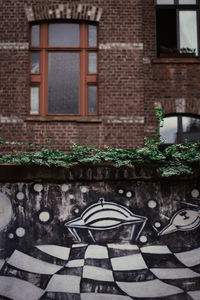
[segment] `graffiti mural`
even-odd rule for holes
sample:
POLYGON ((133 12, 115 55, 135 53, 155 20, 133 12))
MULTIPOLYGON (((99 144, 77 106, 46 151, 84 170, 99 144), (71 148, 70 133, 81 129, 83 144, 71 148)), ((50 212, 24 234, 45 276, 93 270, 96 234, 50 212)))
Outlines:
POLYGON ((12 183, 0 184, 0 299, 29 300, 45 299, 94 300, 127 300, 131 299, 156 300, 200 300, 200 243, 199 238, 200 218, 199 187, 197 182, 189 182, 183 185, 179 182, 170 185, 156 182, 133 182, 79 182, 59 184, 39 183, 12 183))

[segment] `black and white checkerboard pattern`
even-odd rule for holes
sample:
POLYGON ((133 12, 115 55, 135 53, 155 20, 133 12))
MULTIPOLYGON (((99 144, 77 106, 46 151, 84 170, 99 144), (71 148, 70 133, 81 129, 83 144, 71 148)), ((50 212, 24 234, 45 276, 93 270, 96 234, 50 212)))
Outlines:
POLYGON ((138 299, 154 300, 200 300, 200 248, 189 251, 178 253, 172 253, 168 246, 147 246, 139 248, 138 246, 129 244, 108 244, 105 246, 93 244, 89 245, 85 244, 75 244, 70 247, 65 247, 53 245, 43 245, 34 247, 27 253, 24 251, 15 250, 7 260, 0 260, 0 299, 28 300, 45 299, 93 300, 109 300, 113 299, 118 300, 138 299))

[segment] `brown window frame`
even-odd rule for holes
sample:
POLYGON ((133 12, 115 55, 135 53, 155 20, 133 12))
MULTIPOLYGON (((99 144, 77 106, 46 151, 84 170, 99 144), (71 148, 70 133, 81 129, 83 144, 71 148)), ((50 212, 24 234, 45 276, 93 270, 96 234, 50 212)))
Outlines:
POLYGON ((30 109, 31 109, 31 87, 39 86, 39 110, 38 114, 34 113, 34 115, 47 116, 79 116, 84 117, 82 116, 98 115, 98 26, 96 24, 88 23, 79 23, 79 47, 71 47, 49 46, 49 42, 48 38, 49 34, 49 26, 53 22, 49 23, 31 24, 30 29, 30 41, 32 40, 31 34, 32 30, 31 31, 32 26, 36 25, 40 25, 39 42, 39 46, 32 46, 30 42, 29 53, 29 68, 30 72, 29 79, 29 112, 32 116, 30 109), (79 65, 79 105, 77 114, 67 114, 63 113, 59 114, 49 114, 48 111, 48 53, 54 52, 58 52, 60 51, 67 53, 72 53, 72 52, 80 54, 79 65), (96 113, 89 112, 88 101, 88 86, 96 86, 97 90, 96 99, 96 113), (31 54, 39 51, 39 73, 31 73, 31 54), (96 43, 96 47, 89 46, 89 25, 95 25, 97 30, 96 43), (91 52, 97 54, 96 64, 97 63, 96 69, 97 71, 96 73, 89 73, 89 53, 91 52))
POLYGON ((200 4, 200 0, 196 0, 196 4, 179 4, 179 0, 174 0, 174 4, 157 4, 157 0, 155 0, 156 16, 156 33, 157 53, 157 57, 173 57, 181 58, 186 57, 194 57, 199 58, 200 56, 200 46, 199 29, 199 25, 200 23, 199 18, 200 4), (180 40, 179 21, 179 11, 196 11, 196 18, 197 38, 197 49, 198 55, 187 54, 183 54, 176 52, 176 49, 180 51, 180 40), (163 56, 162 52, 160 48, 163 45, 159 45, 158 38, 158 23, 157 21, 158 17, 157 15, 159 11, 163 11, 165 10, 172 10, 175 12, 176 16, 176 47, 172 50, 175 50, 171 53, 165 53, 164 56, 163 56))

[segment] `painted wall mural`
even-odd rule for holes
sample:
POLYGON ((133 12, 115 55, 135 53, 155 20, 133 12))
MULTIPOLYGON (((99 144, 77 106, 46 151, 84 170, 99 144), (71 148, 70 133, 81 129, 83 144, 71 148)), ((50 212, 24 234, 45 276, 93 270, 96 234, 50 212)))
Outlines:
POLYGON ((58 184, 48 183, 0 183, 0 299, 29 300, 35 299, 104 300, 114 299, 119 300, 138 299, 149 300, 200 300, 200 243, 199 239, 200 221, 200 184, 195 181, 179 182, 123 181, 91 182, 87 181, 58 184))

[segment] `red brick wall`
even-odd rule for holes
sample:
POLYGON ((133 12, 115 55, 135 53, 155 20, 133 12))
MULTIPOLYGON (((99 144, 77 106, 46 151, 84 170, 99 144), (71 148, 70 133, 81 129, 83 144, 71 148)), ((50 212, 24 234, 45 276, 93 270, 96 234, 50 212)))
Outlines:
MULTIPOLYGON (((199 106, 200 92, 199 85, 200 67, 198 59, 195 63, 164 63, 156 59, 156 44, 154 0, 128 0, 124 2, 120 0, 89 0, 85 1, 43 0, 39 1, 33 0, 26 1, 18 0, 13 1, 9 0, 1 1, 0 10, 0 17, 2 21, 0 25, 0 135, 9 140, 30 141, 46 144, 41 132, 47 135, 51 140, 53 147, 68 151, 71 141, 81 144, 91 143, 98 147, 110 145, 129 149, 138 146, 143 146, 143 137, 152 133, 155 125, 154 107, 159 105, 163 107, 167 113, 180 112, 199 113, 199 106), (84 119, 72 121, 67 120, 57 121, 48 121, 35 118, 28 118, 28 85, 29 81, 28 64, 28 31, 29 27, 25 7, 33 6, 37 10, 38 6, 50 7, 54 4, 68 4, 72 6, 79 3, 93 5, 104 10, 99 23, 99 103, 99 119, 90 120, 84 119)), ((37 17, 39 19, 42 13, 39 9, 37 17)))

